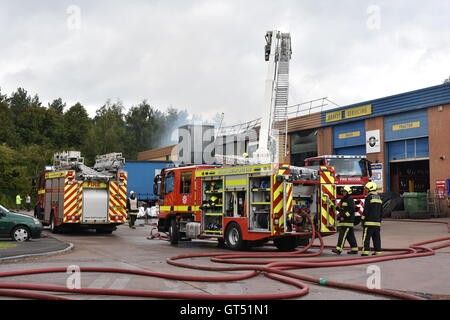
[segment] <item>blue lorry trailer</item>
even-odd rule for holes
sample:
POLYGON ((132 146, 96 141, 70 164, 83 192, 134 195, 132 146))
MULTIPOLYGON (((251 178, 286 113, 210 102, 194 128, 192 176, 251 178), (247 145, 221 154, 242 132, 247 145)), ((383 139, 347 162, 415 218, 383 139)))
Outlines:
POLYGON ((133 161, 127 160, 123 169, 128 173, 127 198, 129 197, 130 191, 134 191, 138 200, 141 201, 146 202, 149 206, 154 205, 157 199, 157 196, 153 194, 153 189, 154 177, 159 174, 162 169, 170 167, 174 165, 172 161, 133 161))

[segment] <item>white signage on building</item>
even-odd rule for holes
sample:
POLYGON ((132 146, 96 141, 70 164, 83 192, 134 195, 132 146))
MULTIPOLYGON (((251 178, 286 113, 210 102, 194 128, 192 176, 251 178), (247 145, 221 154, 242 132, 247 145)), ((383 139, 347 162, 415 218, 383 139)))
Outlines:
POLYGON ((380 152, 380 130, 373 130, 371 131, 367 131, 366 134, 366 152, 367 154, 372 153, 376 153, 380 152))
POLYGON ((376 184, 378 188, 377 188, 379 192, 383 192, 383 164, 379 163, 373 163, 372 165, 371 163, 372 175, 371 180, 376 184))

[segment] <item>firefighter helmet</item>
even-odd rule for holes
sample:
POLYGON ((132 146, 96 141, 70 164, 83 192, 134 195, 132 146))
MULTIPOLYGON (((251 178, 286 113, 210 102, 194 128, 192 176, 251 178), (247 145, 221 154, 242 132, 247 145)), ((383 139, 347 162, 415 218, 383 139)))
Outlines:
POLYGON ((369 190, 370 192, 375 191, 377 191, 377 186, 374 182, 370 181, 372 182, 368 182, 365 186, 365 188, 369 190))
POLYGON ((349 186, 344 186, 343 190, 347 192, 349 194, 353 193, 352 192, 352 188, 349 186))

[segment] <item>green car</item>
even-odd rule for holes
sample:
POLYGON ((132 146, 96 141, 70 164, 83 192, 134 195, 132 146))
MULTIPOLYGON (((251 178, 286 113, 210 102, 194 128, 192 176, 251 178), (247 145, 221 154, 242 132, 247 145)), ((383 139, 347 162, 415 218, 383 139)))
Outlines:
POLYGON ((27 241, 31 238, 40 238, 43 227, 41 223, 38 219, 22 214, 12 212, 0 205, 0 238, 11 238, 16 241, 22 242, 27 241))

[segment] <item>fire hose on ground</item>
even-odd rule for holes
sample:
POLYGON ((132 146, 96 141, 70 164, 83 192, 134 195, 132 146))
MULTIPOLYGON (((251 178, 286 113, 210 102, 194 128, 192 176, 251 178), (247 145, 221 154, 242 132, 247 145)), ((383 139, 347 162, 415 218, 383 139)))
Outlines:
MULTIPOLYGON (((138 290, 101 289, 89 288, 72 289, 65 286, 57 286, 0 282, 0 296, 34 299, 54 300, 65 300, 69 298, 53 294, 36 293, 32 291, 91 295, 106 295, 168 299, 235 300, 266 300, 299 298, 309 293, 309 288, 306 282, 339 289, 351 290, 368 294, 400 299, 412 299, 419 300, 423 298, 414 295, 387 289, 370 289, 366 286, 334 281, 297 274, 289 271, 298 269, 349 266, 395 260, 429 256, 434 255, 436 250, 450 246, 450 237, 444 237, 412 244, 407 248, 389 248, 383 249, 384 254, 375 256, 308 260, 299 260, 299 258, 308 258, 321 255, 324 249, 335 248, 331 246, 325 246, 322 237, 314 228, 311 218, 308 216, 312 228, 310 244, 298 250, 290 253, 280 252, 262 252, 185 254, 172 257, 167 259, 167 263, 178 267, 215 272, 245 271, 245 273, 223 276, 200 276, 162 273, 144 270, 101 267, 81 267, 80 272, 105 273, 116 273, 160 278, 173 280, 203 282, 225 282, 245 280, 262 275, 276 281, 293 286, 295 290, 286 292, 262 294, 203 294, 138 290), (204 266, 186 263, 179 260, 208 257, 212 262, 226 264, 233 264, 233 266, 204 266), (427 245, 444 241, 448 242, 427 247, 427 245), (319 249, 315 252, 305 253, 312 248, 319 249), (320 245, 313 245, 317 236, 320 245), (271 260, 260 260, 264 258, 271 260)), ((0 272, 0 279, 12 277, 50 273, 67 273, 67 267, 55 267, 15 271, 0 272)), ((442 221, 426 220, 390 220, 392 221, 446 224, 450 233, 450 223, 442 221)))

